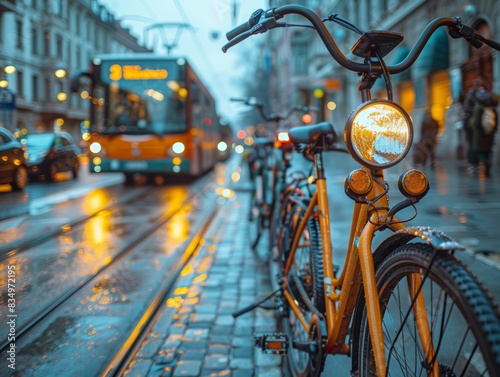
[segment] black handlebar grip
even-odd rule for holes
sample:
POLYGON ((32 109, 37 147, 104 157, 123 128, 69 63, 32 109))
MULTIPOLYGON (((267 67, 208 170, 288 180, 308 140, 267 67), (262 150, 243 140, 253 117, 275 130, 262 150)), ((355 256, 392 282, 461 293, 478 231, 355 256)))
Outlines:
POLYGON ((248 21, 240 25, 226 33, 226 37, 228 41, 230 41, 234 38, 240 34, 249 30, 255 25, 257 24, 261 16, 264 11, 261 9, 259 9, 253 13, 250 17, 248 21))
POLYGON ((226 33, 226 37, 229 42, 231 40, 240 34, 251 29, 252 25, 249 24, 249 22, 246 22, 242 24, 233 29, 226 33))

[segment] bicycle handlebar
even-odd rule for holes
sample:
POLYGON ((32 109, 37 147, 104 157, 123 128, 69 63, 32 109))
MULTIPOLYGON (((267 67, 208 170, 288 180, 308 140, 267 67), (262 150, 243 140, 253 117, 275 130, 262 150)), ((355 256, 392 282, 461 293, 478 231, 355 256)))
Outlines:
POLYGON ((295 106, 289 109, 289 110, 284 116, 272 113, 270 114, 265 114, 264 107, 263 103, 259 101, 256 97, 251 97, 246 99, 238 98, 230 98, 230 101, 235 102, 243 102, 244 104, 258 108, 259 111, 263 120, 271 122, 277 122, 288 119, 293 113, 299 111, 305 113, 312 111, 316 111, 317 109, 306 106, 295 106))
MULTIPOLYGON (((304 6, 292 4, 270 9, 260 13, 260 17, 256 24, 249 29, 244 30, 236 37, 236 29, 233 29, 232 40, 221 48, 224 53, 231 47, 252 35, 266 32, 271 29, 279 27, 286 27, 285 23, 276 22, 287 14, 296 14, 302 16, 308 20, 319 35, 331 56, 342 66, 347 69, 355 72, 364 73, 373 72, 382 74, 384 70, 381 63, 372 60, 368 63, 360 63, 349 59, 343 54, 321 19, 315 12, 304 6)), ((423 31, 404 60, 396 65, 387 65, 387 71, 391 74, 399 73, 407 69, 415 62, 431 36, 438 28, 444 26, 448 27, 448 32, 452 38, 462 38, 478 49, 484 43, 496 50, 500 50, 500 44, 484 37, 471 27, 463 23, 460 18, 444 18, 437 18, 430 22, 423 31)))

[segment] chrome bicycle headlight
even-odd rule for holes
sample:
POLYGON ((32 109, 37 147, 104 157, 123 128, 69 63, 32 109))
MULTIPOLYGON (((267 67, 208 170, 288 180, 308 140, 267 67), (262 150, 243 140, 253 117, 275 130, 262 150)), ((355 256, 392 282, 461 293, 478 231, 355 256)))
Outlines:
POLYGON ((411 119, 402 107, 394 103, 387 100, 372 100, 362 104, 352 112, 346 124, 344 132, 344 140, 349 151, 355 160, 364 166, 377 169, 390 167, 401 161, 409 151, 413 137, 413 127, 411 119))

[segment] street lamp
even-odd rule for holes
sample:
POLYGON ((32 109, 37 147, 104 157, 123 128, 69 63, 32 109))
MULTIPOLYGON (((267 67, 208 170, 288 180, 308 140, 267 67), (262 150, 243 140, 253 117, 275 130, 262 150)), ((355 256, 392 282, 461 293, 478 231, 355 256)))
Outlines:
MULTIPOLYGON (((61 80, 65 77, 67 73, 65 68, 60 66, 56 66, 54 72, 54 76, 59 80, 61 80)), ((62 83, 63 82, 59 81, 59 84, 60 90, 57 95, 57 99, 61 102, 65 101, 67 98, 67 94, 64 92, 62 83)))
POLYGON ((8 75, 12 74, 16 72, 16 68, 11 62, 7 62, 3 67, 3 72, 4 72, 0 78, 0 88, 5 88, 10 84, 5 76, 5 74, 8 75))
POLYGON ((66 75, 66 70, 63 68, 58 68, 54 71, 54 75, 58 78, 64 78, 66 75))
POLYGON ((16 68, 13 64, 9 63, 3 67, 5 68, 3 69, 6 74, 12 74, 16 72, 16 68))

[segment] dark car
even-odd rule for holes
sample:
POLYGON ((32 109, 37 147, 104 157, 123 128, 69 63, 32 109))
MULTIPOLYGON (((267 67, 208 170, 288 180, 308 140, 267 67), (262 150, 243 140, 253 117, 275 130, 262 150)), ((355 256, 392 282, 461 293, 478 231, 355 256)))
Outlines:
POLYGON ((49 181, 55 181, 58 173, 63 172, 71 172, 74 179, 78 177, 80 166, 79 156, 81 151, 70 134, 63 132, 58 133, 49 132, 45 133, 35 133, 26 135, 26 144, 28 155, 28 164, 29 168, 28 173, 30 179, 36 179, 43 178, 49 181))
POLYGON ((19 142, 7 128, 0 127, 0 184, 10 184, 13 190, 23 190, 28 181, 28 168, 25 155, 26 147, 19 142))

